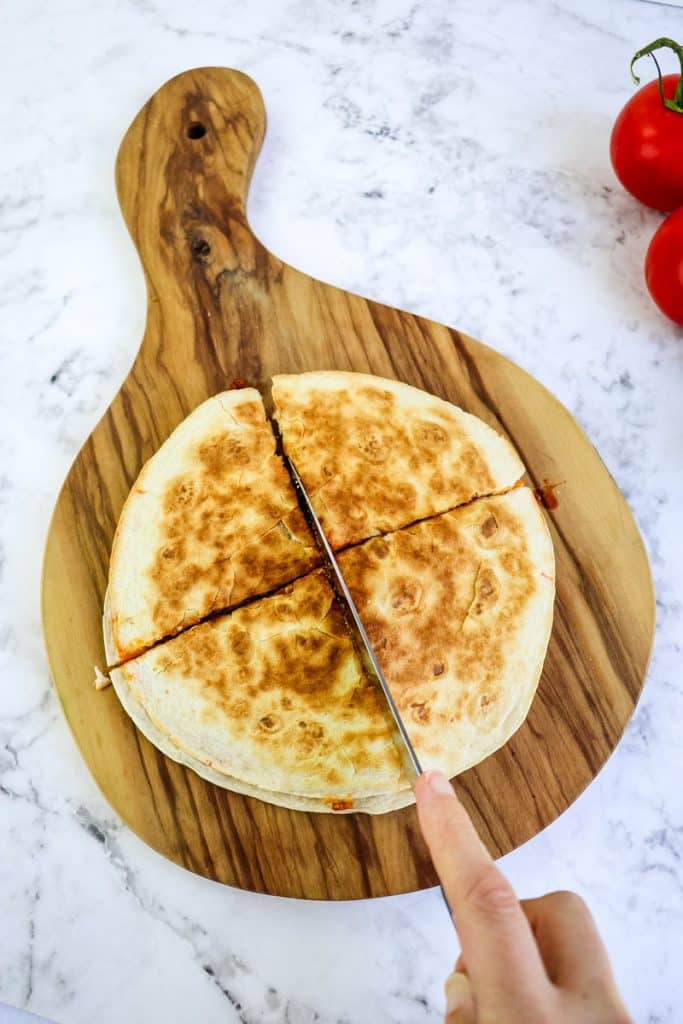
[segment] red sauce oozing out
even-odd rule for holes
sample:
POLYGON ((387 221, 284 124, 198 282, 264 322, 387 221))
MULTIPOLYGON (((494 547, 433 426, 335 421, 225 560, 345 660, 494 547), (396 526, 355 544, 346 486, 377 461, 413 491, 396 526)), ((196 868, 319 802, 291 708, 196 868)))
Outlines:
POLYGON ((232 389, 240 389, 247 388, 250 386, 248 381, 243 378, 234 378, 231 385, 232 389))
POLYGON ((544 479, 542 486, 536 489, 534 493, 537 500, 541 506, 549 510, 555 510, 559 505, 559 500, 555 492, 557 488, 561 486, 564 481, 556 483, 551 483, 544 479))
POLYGON ((354 805, 353 800, 349 799, 343 799, 341 800, 326 800, 326 801, 333 811, 343 811, 352 809, 354 805))

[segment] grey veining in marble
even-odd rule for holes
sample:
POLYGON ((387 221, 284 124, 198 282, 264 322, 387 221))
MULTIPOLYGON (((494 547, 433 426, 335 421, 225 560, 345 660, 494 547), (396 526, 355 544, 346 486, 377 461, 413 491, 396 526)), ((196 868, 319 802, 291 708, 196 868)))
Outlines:
POLYGON ((69 1024, 200 1020, 205 1024, 409 1024, 442 1020, 442 983, 458 951, 437 892, 363 903, 333 905, 276 900, 219 887, 163 861, 120 824, 95 787, 69 735, 48 679, 39 623, 39 576, 43 542, 55 496, 72 459, 118 387, 140 341, 145 311, 142 275, 116 206, 112 169, 120 138, 142 103, 168 77, 191 66, 232 65, 250 73, 262 87, 269 115, 268 136, 255 173, 249 208, 254 228, 270 248, 292 264, 341 286, 455 325, 511 356, 551 388, 585 427, 634 509, 651 554, 658 600, 658 641, 641 703, 624 739, 594 784, 559 821, 502 863, 521 895, 574 887, 589 900, 612 955, 619 983, 638 1021, 667 1024, 683 1019, 680 948, 683 925, 683 789, 681 781, 683 551, 679 534, 683 492, 683 333, 660 317, 645 293, 642 270, 645 249, 661 218, 623 194, 610 169, 607 147, 611 122, 632 91, 627 67, 632 51, 659 35, 683 37, 683 12, 633 0, 279 0, 257 3, 138 0, 24 0, 0 8, 0 358, 0 891, 0 999, 69 1024))

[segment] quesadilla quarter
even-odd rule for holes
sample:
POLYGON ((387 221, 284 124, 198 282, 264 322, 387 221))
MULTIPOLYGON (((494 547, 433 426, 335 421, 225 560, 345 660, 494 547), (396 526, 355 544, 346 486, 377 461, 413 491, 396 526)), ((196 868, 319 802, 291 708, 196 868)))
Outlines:
POLYGON ((401 382, 358 373, 329 371, 274 376, 272 387, 274 409, 285 450, 297 467, 332 546, 337 549, 448 510, 480 496, 509 490, 522 476, 525 468, 511 445, 482 420, 437 397, 401 382))
POLYGON ((340 609, 327 579, 319 570, 275 594, 195 627, 110 672, 115 687, 121 678, 154 724, 176 747, 207 767, 265 790, 335 800, 394 792, 408 786, 392 741, 382 695, 364 673, 340 609))
POLYGON ((339 562, 393 696, 422 764, 452 777, 484 759, 508 741, 526 717, 539 681, 552 626, 554 595, 554 551, 545 519, 532 492, 524 486, 504 495, 479 500, 461 508, 340 553, 339 562))
POLYGON ((298 506, 296 495, 281 459, 275 453, 275 438, 258 391, 249 388, 229 391, 208 399, 181 423, 141 471, 122 509, 113 544, 104 609, 104 635, 108 666, 116 665, 220 610, 279 587, 312 568, 318 561, 317 550, 298 506))

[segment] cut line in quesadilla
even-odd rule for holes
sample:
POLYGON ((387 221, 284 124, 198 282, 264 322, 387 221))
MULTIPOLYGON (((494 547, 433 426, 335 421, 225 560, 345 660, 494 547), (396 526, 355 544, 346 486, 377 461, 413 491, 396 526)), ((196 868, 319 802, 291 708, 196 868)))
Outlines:
POLYGON ((103 621, 107 666, 114 667, 200 622, 265 595, 312 570, 320 559, 280 454, 280 445, 293 452, 336 550, 448 510, 480 493, 502 493, 519 480, 524 468, 509 444, 481 421, 446 402, 408 385, 362 374, 329 372, 275 377, 265 400, 274 413, 267 418, 263 398, 255 388, 241 388, 209 398, 181 423, 141 471, 124 506, 113 543, 103 621), (342 436, 350 458, 341 475, 329 480, 341 450, 329 438, 342 436), (310 438, 332 446, 329 461, 310 462, 310 438), (410 471, 412 482, 396 481, 396 474, 410 471), (367 516, 361 515, 363 492, 367 494, 367 516), (299 428, 304 420, 308 425, 305 444, 299 428), (383 473, 390 484, 377 489, 383 473), (382 439, 378 439, 378 415, 382 420, 382 439), (414 500, 427 487, 429 497, 414 500))

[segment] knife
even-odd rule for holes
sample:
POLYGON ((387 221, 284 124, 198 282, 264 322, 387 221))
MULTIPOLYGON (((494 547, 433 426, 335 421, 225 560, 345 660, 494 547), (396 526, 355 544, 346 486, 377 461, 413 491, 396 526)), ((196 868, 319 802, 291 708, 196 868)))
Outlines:
POLYGON ((390 715, 393 738, 408 776, 414 782, 424 772, 377 659, 352 596, 303 482, 292 460, 285 454, 284 459, 300 499, 305 517, 313 532, 322 555, 324 567, 336 594, 344 606, 356 640, 356 644, 363 666, 371 677, 375 679, 383 692, 390 715))
MULTIPOLYGON (((404 767, 413 784, 424 772, 377 659, 350 591, 314 508, 310 497, 294 464, 287 454, 282 455, 293 482, 306 520, 311 528, 323 558, 323 565, 337 597, 345 607, 348 623, 352 629, 363 666, 371 677, 377 681, 385 697, 394 740, 404 767)), ((439 884, 441 894, 452 923, 456 924, 443 885, 439 884)))

